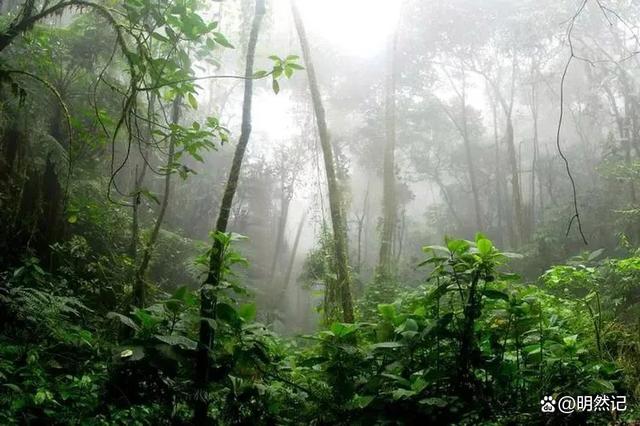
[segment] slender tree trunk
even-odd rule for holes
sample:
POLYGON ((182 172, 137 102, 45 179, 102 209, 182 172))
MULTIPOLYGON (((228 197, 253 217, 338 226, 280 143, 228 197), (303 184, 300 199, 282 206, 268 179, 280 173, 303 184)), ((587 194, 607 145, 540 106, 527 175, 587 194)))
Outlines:
POLYGON ((305 31, 295 0, 291 4, 296 28, 300 41, 303 56, 307 71, 309 84, 324 160, 328 184, 329 201, 333 230, 333 234, 335 249, 335 260, 337 280, 335 285, 341 304, 344 322, 353 322, 354 318, 350 278, 348 266, 348 253, 346 229, 346 224, 342 210, 343 206, 341 193, 337 180, 333 153, 325 116, 325 112, 320 94, 315 72, 305 31))
POLYGON ((306 222, 306 211, 301 219, 297 229, 295 238, 287 268, 283 282, 283 286, 281 291, 279 292, 280 298, 279 296, 278 301, 283 300, 290 283, 292 273, 299 244, 304 226, 306 222))
MULTIPOLYGON (((208 424, 208 398, 207 391, 210 375, 211 364, 210 351, 212 347, 214 338, 214 331, 208 321, 215 320, 215 308, 217 301, 216 295, 211 290, 217 288, 220 282, 223 269, 224 249, 222 242, 216 238, 211 251, 208 274, 201 290, 200 322, 198 350, 196 356, 195 379, 194 424, 200 426, 208 424)), ((251 132, 251 115, 253 88, 253 66, 258 36, 262 20, 265 14, 265 0, 256 0, 254 17, 248 43, 246 58, 241 132, 222 200, 219 214, 216 224, 216 232, 226 232, 230 214, 239 179, 241 167, 251 132)))
POLYGON ((400 226, 398 232, 398 236, 397 241, 398 241, 396 257, 396 263, 400 262, 403 246, 406 227, 406 211, 407 210, 403 209, 400 222, 400 226))
POLYGON ((364 224, 367 213, 368 200, 369 192, 369 183, 367 183, 367 187, 363 203, 363 208, 361 216, 356 216, 358 228, 357 233, 357 263, 356 265, 357 271, 359 274, 361 270, 362 256, 362 239, 364 224))
POLYGON ((514 139, 514 133, 511 114, 506 114, 506 126, 505 139, 507 146, 507 150, 511 173, 512 194, 514 218, 513 227, 514 241, 517 248, 523 241, 522 233, 524 229, 524 220, 522 208, 522 200, 519 171, 514 139))
MULTIPOLYGON (((531 90, 531 110, 533 122, 533 154, 531 170, 531 175, 530 188, 531 194, 530 198, 531 218, 531 233, 535 232, 536 222, 536 177, 538 169, 539 146, 538 125, 538 110, 536 86, 533 82, 531 90)), ((537 196, 542 196, 542 193, 537 196)), ((533 76, 535 80, 535 73, 533 76)))
MULTIPOLYGON (((136 273, 133 288, 133 305, 139 307, 144 307, 146 300, 146 287, 145 278, 155 244, 156 244, 168 205, 170 195, 172 170, 174 158, 176 138, 172 136, 170 140, 168 154, 163 197, 155 223, 143 252, 141 261, 136 273)), ((177 96, 174 100, 172 105, 171 120, 173 124, 178 123, 180 111, 181 96, 177 96)))
POLYGON ((390 278, 392 274, 392 243, 397 220, 396 204, 395 159, 396 131, 396 83, 397 71, 396 54, 398 33, 396 29, 391 43, 388 55, 388 67, 385 102, 385 125, 386 141, 384 149, 383 172, 383 218, 380 249, 377 275, 376 279, 383 280, 390 278))
POLYGON ((270 268, 269 279, 272 285, 275 282, 277 261, 282 251, 282 245, 284 241, 284 235, 288 218, 288 215, 291 198, 283 191, 281 201, 280 216, 278 220, 278 226, 276 232, 276 240, 270 268))
POLYGON ((493 129, 495 156, 496 199, 497 213, 497 223, 499 231, 498 235, 499 237, 498 244, 504 245, 503 232, 504 221, 503 216, 503 195, 502 188, 503 190, 502 182, 503 180, 501 162, 500 147, 498 134, 497 113, 496 100, 492 97, 490 97, 493 123, 493 129))

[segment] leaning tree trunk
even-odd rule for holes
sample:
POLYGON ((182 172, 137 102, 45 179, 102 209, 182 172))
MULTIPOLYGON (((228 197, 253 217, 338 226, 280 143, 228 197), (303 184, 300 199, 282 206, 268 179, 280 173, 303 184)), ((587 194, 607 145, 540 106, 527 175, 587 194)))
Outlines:
MULTIPOLYGON (((137 307, 144 307, 146 298, 146 291, 145 278, 153 251, 158 238, 160 229, 167 209, 170 196, 171 180, 175 149, 176 137, 172 136, 169 143, 166 172, 164 182, 164 190, 163 197, 155 223, 143 252, 141 261, 136 273, 133 288, 133 305, 137 307)), ((177 96, 174 100, 172 106, 171 120, 173 124, 178 123, 180 111, 181 96, 177 96)))
MULTIPOLYGON (((213 344, 214 332, 208 321, 215 320, 216 295, 210 289, 214 290, 219 286, 223 269, 224 253, 223 242, 216 238, 213 244, 209 261, 209 270, 201 291, 200 322, 198 350, 196 355, 195 378, 196 394, 194 400, 194 425, 205 425, 208 421, 208 405, 207 388, 209 381, 211 365, 210 350, 213 344)), ((243 160, 251 132, 251 115, 253 88, 253 66, 258 36, 262 20, 265 14, 265 0, 256 0, 254 17, 247 46, 241 131, 237 147, 235 151, 231 168, 223 196, 215 230, 222 233, 226 232, 234 197, 238 183, 243 160)))
POLYGON ((328 187, 330 210, 332 222, 335 253, 336 277, 335 290, 339 297, 343 313, 343 322, 353 322, 354 318, 350 278, 348 266, 348 254, 346 226, 342 209, 342 196, 337 180, 332 148, 326 121, 325 112, 320 94, 316 76, 303 23, 295 1, 293 0, 291 4, 296 28, 300 41, 302 53, 307 71, 309 86, 313 103, 320 140, 323 154, 328 187))
POLYGON ((396 205, 395 158, 396 132, 396 79, 397 69, 396 56, 398 31, 395 31, 390 47, 385 102, 385 125, 386 141, 384 149, 383 172, 383 219, 377 279, 382 280, 390 278, 391 274, 393 236, 397 219, 396 205))

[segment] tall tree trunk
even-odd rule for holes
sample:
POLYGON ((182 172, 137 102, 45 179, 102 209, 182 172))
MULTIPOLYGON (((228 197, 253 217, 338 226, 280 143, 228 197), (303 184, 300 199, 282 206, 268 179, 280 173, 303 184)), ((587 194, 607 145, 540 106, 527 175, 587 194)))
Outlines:
POLYGON ((523 241, 524 220, 522 208, 522 200, 519 171, 517 156, 515 146, 513 125, 510 111, 506 116, 506 123, 505 140, 507 147, 508 160, 510 165, 511 175, 513 210, 514 217, 513 224, 513 239, 517 248, 523 241))
POLYGON ((356 216, 357 222, 357 260, 356 269, 358 273, 360 273, 362 264, 362 237, 364 228, 364 224, 368 211, 369 184, 368 181, 363 204, 363 208, 361 216, 356 216))
POLYGON ((494 147, 495 153, 495 169, 496 189, 497 223, 499 231, 497 241, 501 246, 504 244, 503 231, 504 222, 503 217, 503 193, 502 191, 503 187, 502 182, 503 180, 501 162, 500 147, 498 134, 497 113, 497 108, 495 99, 490 96, 493 124, 494 147))
POLYGON ((397 220, 396 204, 395 159, 396 131, 396 87, 397 67, 396 58, 398 31, 396 30, 390 45, 388 63, 385 102, 385 127, 386 141, 384 149, 383 172, 383 218, 379 259, 376 279, 383 280, 390 278, 392 274, 392 248, 394 232, 397 220))
MULTIPOLYGON (((196 356, 195 379, 196 394, 194 401, 194 424, 200 426, 208 423, 208 400, 207 389, 209 381, 211 365, 210 352, 214 338, 214 331, 208 321, 215 320, 216 295, 210 291, 210 288, 216 289, 220 283, 224 259, 223 242, 216 238, 213 244, 209 261, 209 270, 201 292, 200 321, 198 350, 196 356)), ((262 20, 265 14, 265 0, 256 0, 254 17, 249 38, 246 56, 241 132, 222 200, 219 214, 216 224, 216 232, 226 232, 230 214, 239 179, 241 167, 251 132, 251 115, 253 88, 253 66, 258 36, 262 20)))
POLYGON ((346 229, 346 224, 342 210, 343 206, 341 193, 337 180, 333 153, 325 116, 325 112, 320 94, 316 76, 304 27, 295 0, 291 4, 296 28, 300 41, 302 53, 307 71, 308 78, 324 160, 328 186, 329 200, 335 250, 335 262, 337 279, 335 285, 341 304, 344 322, 353 322, 354 318, 350 278, 348 266, 348 253, 346 229))
POLYGON ((399 263, 401 258, 406 228, 406 210, 403 208, 402 212, 399 229, 398 230, 398 236, 397 240, 398 242, 397 246, 396 259, 396 263, 399 263))
MULTIPOLYGON (((172 170, 175 151, 176 137, 172 136, 169 143, 166 172, 164 183, 163 197, 155 223, 143 252, 141 261, 136 273, 133 288, 133 305, 139 307, 144 307, 146 300, 146 287, 145 278, 153 251, 158 238, 160 229, 167 209, 170 196, 172 170)), ((171 120, 173 124, 178 123, 180 112, 180 105, 182 97, 177 95, 172 104, 171 120)))
MULTIPOLYGON (((531 218, 530 229, 531 233, 535 232, 536 222, 536 177, 538 170, 539 144, 538 127, 538 109, 537 90, 535 81, 532 83, 531 94, 531 103, 530 107, 532 115, 533 125, 533 155, 531 169, 530 192, 531 190, 530 200, 531 218)), ((535 80, 535 72, 532 72, 532 78, 535 80)), ((542 193, 537 195, 541 197, 542 193)))

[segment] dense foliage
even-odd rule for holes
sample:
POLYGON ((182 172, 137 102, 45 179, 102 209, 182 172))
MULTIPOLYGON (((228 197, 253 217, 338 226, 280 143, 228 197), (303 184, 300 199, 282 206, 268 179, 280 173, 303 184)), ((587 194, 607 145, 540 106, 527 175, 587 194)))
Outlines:
MULTIPOLYGON (((393 303, 379 304, 366 322, 334 323, 318 333, 285 340, 255 321, 256 304, 242 302, 244 292, 228 269, 227 288, 221 289, 214 328, 219 336, 212 351, 216 362, 209 396, 215 418, 222 424, 357 424, 401 422, 539 424, 540 394, 564 395, 617 394, 630 396, 626 419, 634 418, 632 402, 640 390, 639 349, 634 299, 640 266, 640 253, 632 252, 627 258, 596 260, 598 253, 549 269, 537 283, 522 283, 514 274, 503 271, 508 258, 516 255, 500 252, 480 233, 475 242, 448 239, 445 246, 425 246, 425 284, 404 292, 393 303)), ((1 301, 4 327, 0 356, 0 372, 3 382, 0 418, 5 425, 38 419, 49 424, 174 424, 189 423, 189 399, 193 397, 191 382, 199 316, 197 294, 183 286, 171 294, 157 294, 155 304, 123 314, 106 310, 89 288, 114 293, 116 307, 127 294, 103 288, 107 282, 97 279, 88 287, 85 263, 68 264, 47 273, 33 256, 3 275, 1 301)), ((563 423, 589 422, 595 424, 618 421, 610 412, 593 415, 578 413, 555 418, 563 423)), ((245 262, 230 246, 231 238, 225 238, 227 266, 245 262)), ((77 246, 72 248, 80 258, 84 255, 77 246)))

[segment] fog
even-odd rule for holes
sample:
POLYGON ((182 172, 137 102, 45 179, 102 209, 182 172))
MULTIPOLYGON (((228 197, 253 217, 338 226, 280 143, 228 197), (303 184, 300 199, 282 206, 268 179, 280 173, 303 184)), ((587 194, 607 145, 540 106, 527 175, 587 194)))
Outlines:
MULTIPOLYGON (((415 270, 423 245, 440 242, 446 234, 469 238, 483 231, 506 249, 538 254, 540 261, 517 268, 531 278, 553 263, 588 248, 615 248, 617 233, 630 231, 621 211, 634 203, 619 190, 613 202, 610 187, 633 186, 624 176, 612 176, 608 168, 626 150, 615 121, 625 120, 635 101, 626 99, 620 84, 634 85, 636 39, 630 15, 618 16, 589 3, 576 19, 572 33, 574 55, 564 79, 563 123, 557 140, 562 72, 571 54, 567 30, 575 5, 570 2, 455 2, 445 6, 422 2, 378 1, 322 2, 300 1, 300 10, 309 38, 332 141, 343 177, 351 266, 362 286, 373 279, 378 262, 382 216, 385 89, 394 34, 397 38, 393 60, 396 68, 395 111, 396 133, 394 175, 397 195, 395 235, 398 272, 404 280, 418 283, 423 275, 415 270), (509 103, 521 206, 514 206, 513 173, 505 127, 506 120, 502 102, 509 103), (577 226, 571 184, 557 146, 558 141, 566 154, 575 183, 580 222, 590 247, 585 246, 577 226), (474 168, 481 226, 477 223, 469 167, 474 168), (358 218, 363 219, 360 235, 360 266, 352 263, 358 256, 358 218), (467 132, 470 158, 466 158, 463 131, 467 132)), ((291 198, 279 268, 285 266, 301 218, 308 214, 295 258, 295 276, 300 274, 305 259, 316 246, 322 224, 330 220, 326 183, 312 105, 304 70, 282 84, 280 93, 274 94, 269 80, 255 82, 251 136, 239 193, 248 185, 265 197, 261 202, 243 194, 235 203, 247 203, 247 223, 232 230, 249 237, 249 273, 254 291, 264 296, 273 290, 264 287, 271 279, 263 269, 273 252, 280 206, 277 180, 283 166, 296 169, 291 198)), ((205 163, 191 165, 198 173, 183 184, 197 189, 206 205, 193 208, 210 214, 191 216, 182 209, 178 225, 193 238, 205 240, 216 208, 216 194, 221 192, 234 143, 208 154, 205 163)), ((288 2, 276 2, 269 8, 256 53, 256 69, 269 69, 269 54, 301 55, 288 2)), ((242 84, 213 80, 202 83, 201 107, 205 114, 217 114, 237 136, 241 122, 242 84)), ((238 4, 222 3, 218 12, 223 30, 232 39, 243 40, 248 30, 237 14, 243 9, 238 4)), ((298 285, 289 286, 291 298, 283 307, 289 328, 301 323, 309 306, 295 307, 305 298, 298 285)), ((242 45, 225 52, 219 74, 242 74, 242 45)), ((200 75, 214 73, 208 67, 200 75)))
MULTIPOLYGON (((250 424, 252 416, 272 419, 264 424, 292 424, 303 399, 309 425, 384 418, 382 407, 391 404, 411 422, 460 422, 463 411, 491 421, 501 415, 478 403, 512 396, 523 414, 540 407, 524 390, 557 396, 586 371, 609 394, 615 390, 639 397, 638 349, 619 346, 636 335, 640 231, 640 6, 632 0, 97 0, 0 0, 0 324, 8 324, 0 339, 35 366, 28 342, 52 339, 90 345, 96 368, 123 373, 95 385, 115 407, 166 396, 155 413, 177 424, 206 424, 210 417, 235 418, 219 424, 250 424), (151 353, 162 352, 177 364, 165 376, 200 395, 188 400, 139 378, 140 393, 111 399, 115 383, 138 374, 118 367, 126 359, 146 368, 151 353), (248 405, 291 407, 271 417, 230 404, 243 379, 252 386, 248 405), (571 380, 552 369, 569 358, 575 364, 571 380), (542 346, 549 339, 567 350, 558 356, 542 346), (244 346, 255 343, 267 361, 244 346), (343 407, 328 401, 347 394, 343 407), (310 397, 316 384, 326 395, 310 397), (426 348, 422 358, 414 356, 414 348, 426 348), (363 373, 348 380, 346 371, 363 373)), ((44 419, 63 396, 39 383, 28 401, 0 406, 0 424, 30 403, 28 419, 44 419)), ((5 368, 0 347, 0 378, 17 377, 23 362, 5 368)), ((12 390, 33 387, 16 379, 12 390)), ((44 369, 65 363, 55 358, 44 369)), ((91 414, 108 416, 95 406, 91 414)))

